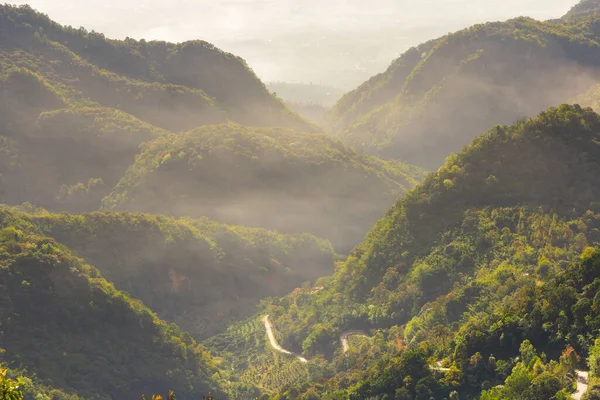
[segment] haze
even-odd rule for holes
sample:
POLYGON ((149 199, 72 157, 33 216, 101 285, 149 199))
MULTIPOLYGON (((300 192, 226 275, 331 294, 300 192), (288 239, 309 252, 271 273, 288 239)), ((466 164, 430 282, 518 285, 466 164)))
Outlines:
POLYGON ((349 90, 376 73, 383 71, 395 57, 411 46, 472 24, 492 20, 501 20, 523 15, 539 19, 549 19, 561 16, 574 4, 574 0, 504 0, 498 8, 498 2, 489 0, 327 0, 176 0, 169 2, 158 0, 106 0, 100 3, 89 0, 31 0, 14 2, 18 4, 29 4, 65 25, 81 26, 101 32, 112 38, 131 37, 179 42, 192 39, 203 39, 244 58, 264 81, 281 81, 325 84, 349 90))

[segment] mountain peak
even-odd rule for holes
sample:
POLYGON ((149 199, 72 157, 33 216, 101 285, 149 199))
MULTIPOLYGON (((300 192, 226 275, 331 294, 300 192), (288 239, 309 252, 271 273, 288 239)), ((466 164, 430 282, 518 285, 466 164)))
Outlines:
POLYGON ((574 18, 587 16, 591 15, 600 14, 600 0, 582 0, 577 4, 571 8, 571 10, 562 18, 574 18))

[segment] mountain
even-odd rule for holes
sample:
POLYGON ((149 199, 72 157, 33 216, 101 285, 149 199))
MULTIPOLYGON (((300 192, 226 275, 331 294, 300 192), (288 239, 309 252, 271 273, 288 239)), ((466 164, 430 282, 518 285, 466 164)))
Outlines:
MULTIPOLYGON (((447 398, 455 391, 463 398, 477 398, 481 392, 505 381, 518 365, 519 347, 527 336, 520 336, 521 341, 502 336, 504 349, 498 349, 499 326, 477 323, 490 320, 505 306, 522 306, 522 296, 532 287, 544 287, 578 262, 580 254, 600 245, 600 181, 600 116, 589 109, 565 105, 542 112, 538 117, 509 126, 498 126, 476 139, 461 152, 448 158, 445 165, 404 196, 372 230, 330 279, 320 280, 321 290, 302 289, 262 305, 277 331, 280 346, 309 359, 303 370, 293 366, 291 355, 277 368, 268 367, 284 356, 264 351, 265 342, 253 343, 252 322, 205 342, 213 352, 226 359, 239 372, 233 375, 242 391, 256 369, 266 368, 271 377, 253 381, 266 393, 288 393, 285 400, 315 392, 318 398, 382 399, 395 393, 397 398, 447 398), (489 343, 498 350, 477 353, 477 347, 463 347, 459 338, 477 343, 480 333, 467 334, 471 323, 494 334, 489 343), (345 332, 361 332, 372 338, 355 341, 346 352, 339 341, 345 332), (421 367, 441 358, 448 370, 421 367), (285 368, 294 369, 294 376, 278 386, 285 368), (476 361, 493 355, 494 366, 476 361), (227 344, 245 343, 243 350, 227 344)), ((600 333, 595 326, 559 337, 552 345, 539 347, 545 354, 537 370, 526 369, 532 381, 544 370, 560 381, 550 397, 523 396, 527 399, 549 398, 569 387, 577 362, 557 369, 561 351, 570 345, 587 358, 594 338, 600 333)), ((532 316, 521 320, 518 330, 537 321, 532 316)), ((580 304, 593 319, 598 313, 580 304)))
POLYGON ((1 210, 0 215, 0 286, 1 322, 0 342, 3 349, 3 362, 14 368, 23 368, 54 387, 89 398, 137 398, 142 393, 164 393, 171 389, 177 390, 181 399, 196 398, 211 391, 219 396, 222 392, 217 367, 206 350, 195 342, 189 334, 182 333, 176 325, 163 322, 149 309, 140 302, 117 290, 97 270, 73 255, 69 249, 55 241, 37 233, 30 223, 8 210, 1 210))
POLYGON ((177 45, 161 42, 107 40, 102 34, 59 25, 27 6, 1 5, 0 13, 0 150, 0 202, 14 205, 29 202, 54 211, 85 212, 99 209, 102 198, 109 194, 139 153, 143 144, 154 139, 207 124, 226 123, 231 120, 255 125, 292 127, 315 133, 318 129, 286 108, 282 102, 270 94, 264 85, 240 58, 224 52, 205 42, 190 42, 177 45))
POLYGON ((600 14, 600 2, 597 0, 582 0, 581 2, 571 8, 571 10, 563 17, 564 19, 573 18, 577 18, 585 16, 600 14))
POLYGON ((13 67, 22 67, 40 75, 60 91, 70 105, 93 104, 120 109, 158 126, 175 131, 184 130, 208 123, 222 122, 230 119, 242 123, 257 125, 281 125, 306 129, 309 125, 288 111, 282 103, 270 95, 265 86, 239 57, 226 53, 203 41, 186 42, 177 45, 163 42, 148 42, 129 39, 122 41, 108 39, 102 34, 60 25, 27 6, 16 7, 4 4, 0 9, 0 56, 3 72, 13 67))
POLYGON ((163 319, 172 322, 199 339, 218 333, 233 321, 246 318, 254 313, 262 298, 284 295, 304 282, 332 272, 336 257, 330 244, 307 234, 283 235, 261 229, 222 225, 208 220, 172 219, 165 217, 140 214, 101 212, 80 215, 56 214, 20 207, 17 216, 37 228, 38 233, 54 239, 96 267, 118 289, 123 290, 142 301, 163 319))
POLYGON ((338 251, 347 251, 364 237, 365 232, 400 195, 413 186, 422 175, 421 170, 394 162, 387 162, 357 153, 328 136, 306 133, 276 128, 253 128, 230 124, 203 127, 174 136, 159 138, 148 144, 110 195, 103 200, 103 208, 183 216, 205 216, 226 223, 261 227, 286 232, 308 232, 330 240, 338 251))
POLYGON ((329 115, 329 127, 338 138, 351 147, 390 159, 397 159, 434 170, 438 168, 449 153, 456 152, 482 131, 497 124, 508 124, 537 113, 553 105, 568 101, 587 90, 598 81, 600 68, 599 38, 597 28, 600 16, 595 15, 544 22, 523 18, 478 25, 422 44, 407 51, 384 72, 374 77, 341 98, 329 115))
POLYGON ((3 138, 4 150, 7 156, 0 167, 2 178, 0 192, 3 201, 10 204, 19 204, 26 201, 55 210, 66 210, 77 212, 98 209, 101 200, 119 180, 133 162, 143 143, 158 137, 173 135, 169 132, 155 127, 119 110, 106 108, 81 107, 42 112, 29 130, 3 138))

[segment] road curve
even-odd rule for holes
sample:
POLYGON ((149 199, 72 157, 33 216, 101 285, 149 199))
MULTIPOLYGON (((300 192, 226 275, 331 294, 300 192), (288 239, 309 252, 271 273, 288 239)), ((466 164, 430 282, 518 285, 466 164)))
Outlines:
POLYGON ((307 360, 305 358, 298 355, 281 347, 277 342, 274 336, 273 332, 272 325, 268 319, 269 315, 265 315, 261 320, 264 324, 271 346, 277 351, 285 354, 294 355, 303 363, 307 363, 307 360))
POLYGON ((350 330, 345 332, 340 335, 340 340, 342 345, 343 351, 345 354, 347 352, 349 348, 348 341, 348 337, 353 336, 361 336, 369 338, 369 337, 366 332, 359 330, 350 330))
POLYGON ((571 394, 571 397, 576 400, 580 400, 585 393, 587 392, 588 388, 588 379, 589 375, 587 371, 576 370, 576 377, 577 387, 576 391, 571 394))
POLYGON ((429 366, 431 370, 437 371, 444 372, 450 371, 450 368, 446 368, 442 367, 442 362, 440 361, 438 361, 434 364, 436 365, 431 365, 429 366))

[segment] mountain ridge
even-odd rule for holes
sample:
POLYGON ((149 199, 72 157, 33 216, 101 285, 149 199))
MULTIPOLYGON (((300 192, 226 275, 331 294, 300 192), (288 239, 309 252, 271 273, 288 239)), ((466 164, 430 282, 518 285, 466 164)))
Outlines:
POLYGON ((387 71, 374 77, 343 97, 330 113, 329 129, 343 142, 358 149, 389 159, 397 159, 425 167, 431 170, 437 169, 449 153, 457 151, 479 133, 497 124, 509 124, 529 115, 534 115, 551 106, 572 100, 598 81, 600 65, 598 38, 594 27, 599 15, 593 15, 562 21, 541 22, 522 17, 503 22, 480 24, 425 43, 409 50, 393 63, 387 71))

